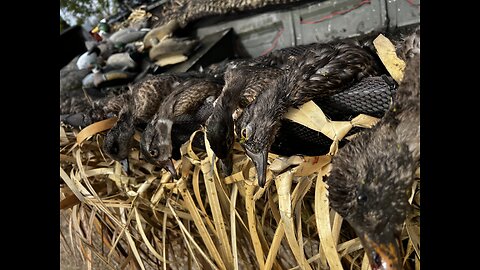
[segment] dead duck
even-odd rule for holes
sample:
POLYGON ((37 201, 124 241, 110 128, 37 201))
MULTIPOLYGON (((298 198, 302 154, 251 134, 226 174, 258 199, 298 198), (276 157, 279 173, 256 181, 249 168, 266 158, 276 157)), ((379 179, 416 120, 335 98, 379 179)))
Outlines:
POLYGON ((357 42, 334 42, 320 45, 294 61, 295 63, 288 70, 284 70, 282 76, 267 90, 262 92, 253 103, 246 108, 237 123, 237 133, 242 139, 242 145, 248 155, 255 164, 259 186, 263 187, 265 183, 267 163, 267 157, 270 147, 274 140, 279 128, 281 119, 288 108, 292 106, 299 106, 306 102, 315 98, 326 97, 336 94, 359 81, 364 77, 377 75, 384 70, 372 53, 357 42))
POLYGON ((172 126, 176 118, 186 114, 191 114, 199 109, 206 99, 214 100, 220 93, 223 86, 224 81, 205 75, 201 78, 192 78, 183 82, 176 86, 174 91, 165 98, 152 120, 149 123, 142 134, 140 145, 140 149, 143 156, 148 162, 158 165, 166 169, 176 178, 178 177, 172 161, 172 126))
POLYGON ((420 152, 420 121, 419 116, 420 76, 419 29, 415 34, 408 38, 405 52, 407 56, 406 67, 403 80, 400 85, 391 108, 376 126, 362 133, 337 153, 332 160, 332 169, 326 181, 328 186, 330 206, 349 222, 359 236, 368 257, 372 269, 390 269, 394 270, 403 269, 399 249, 400 234, 410 206, 408 201, 415 172, 419 164, 420 152))
POLYGON ((234 138, 233 119, 231 116, 237 108, 243 109, 255 99, 259 92, 271 85, 276 78, 281 75, 281 69, 287 69, 290 62, 310 49, 314 48, 317 44, 308 44, 280 49, 263 56, 252 59, 237 59, 212 65, 208 67, 206 71, 216 77, 224 77, 225 84, 221 94, 215 102, 215 107, 210 118, 206 124, 207 137, 216 155, 222 159, 226 158, 232 147, 234 138))
POLYGON ((318 50, 325 46, 324 44, 314 43, 285 48, 273 51, 266 55, 252 59, 238 59, 225 63, 219 63, 208 68, 207 71, 217 76, 224 75, 225 82, 225 86, 216 102, 211 117, 207 120, 206 127, 207 137, 214 152, 224 163, 225 169, 230 167, 231 152, 235 138, 234 131, 234 120, 232 117, 232 113, 239 108, 243 109, 255 99, 259 92, 270 87, 273 84, 277 77, 282 76, 282 70, 288 70, 297 66, 299 59, 312 50, 318 50))
POLYGON ((282 69, 263 65, 233 65, 228 68, 224 75, 225 85, 220 95, 215 102, 215 106, 211 116, 206 123, 206 134, 212 149, 220 159, 226 159, 231 151, 233 146, 234 134, 234 120, 232 115, 238 107, 244 108, 253 101, 262 90, 267 88, 273 83, 275 79, 280 73, 282 69))
POLYGON ((85 101, 81 103, 84 104, 81 108, 77 108, 76 110, 63 113, 63 118, 61 113, 61 122, 70 126, 79 127, 83 128, 95 122, 100 121, 106 119, 110 117, 118 116, 118 115, 122 108, 128 104, 129 93, 121 93, 123 94, 116 95, 112 97, 108 96, 93 101, 92 104, 89 104, 84 96, 82 97, 85 101))
POLYGON ((173 89, 174 85, 182 78, 172 74, 162 74, 160 75, 151 75, 146 77, 142 80, 129 86, 128 100, 122 108, 118 115, 118 119, 116 123, 106 134, 103 145, 103 149, 108 156, 115 160, 120 161, 126 159, 132 145, 131 141, 135 132, 135 128, 140 125, 145 124, 152 118, 161 102, 173 89))

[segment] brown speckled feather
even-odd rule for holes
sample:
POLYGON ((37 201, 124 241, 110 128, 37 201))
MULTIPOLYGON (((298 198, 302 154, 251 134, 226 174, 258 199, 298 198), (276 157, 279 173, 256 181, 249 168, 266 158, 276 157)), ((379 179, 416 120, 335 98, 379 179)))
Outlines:
POLYGON ((172 118, 195 111, 203 102, 208 97, 212 96, 217 97, 221 91, 223 84, 218 80, 206 77, 204 78, 194 78, 179 84, 173 92, 165 98, 156 114, 155 118, 172 118))
POLYGON ((219 97, 218 102, 223 103, 227 103, 235 109, 239 106, 240 108, 244 108, 254 100, 262 90, 269 88, 276 79, 281 74, 281 69, 275 67, 260 65, 255 65, 253 66, 243 66, 227 69, 224 79, 225 81, 225 86, 222 93, 219 97), (238 101, 234 100, 238 97, 238 101))
POLYGON ((158 76, 152 76, 145 80, 138 82, 130 87, 130 93, 132 98, 131 107, 132 117, 138 121, 147 122, 151 119, 158 109, 159 105, 166 96, 172 92, 173 86, 179 79, 174 75, 160 75, 158 76))
POLYGON ((134 84, 130 85, 129 92, 128 106, 124 106, 118 115, 118 121, 109 131, 106 136, 104 141, 103 148, 107 155, 116 160, 121 160, 126 158, 130 149, 131 142, 136 126, 148 123, 155 114, 164 98, 172 92, 179 83, 183 82, 195 77, 205 76, 198 73, 183 73, 181 74, 169 74, 151 75, 134 84))
POLYGON ((304 55, 297 58, 295 63, 287 76, 291 77, 289 98, 291 101, 291 106, 298 106, 312 99, 326 96, 330 96, 337 93, 359 81, 366 76, 375 76, 384 70, 382 66, 370 51, 356 42, 342 42, 338 43, 319 44, 317 48, 312 49, 304 55))
POLYGON ((220 93, 223 86, 223 81, 205 74, 202 78, 192 78, 175 86, 175 90, 162 102, 157 112, 144 131, 140 143, 140 149, 144 157, 150 162, 155 164, 159 163, 165 165, 172 155, 172 144, 171 133, 173 123, 176 117, 195 112, 204 102, 208 98, 215 99, 220 93))

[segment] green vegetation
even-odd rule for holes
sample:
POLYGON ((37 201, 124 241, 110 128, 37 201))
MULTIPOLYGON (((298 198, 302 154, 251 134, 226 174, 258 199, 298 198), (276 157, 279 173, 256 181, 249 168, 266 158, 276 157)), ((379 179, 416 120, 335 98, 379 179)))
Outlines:
MULTIPOLYGON (((60 0, 60 9, 63 19, 68 21, 72 25, 82 25, 86 22, 89 17, 94 16, 100 19, 116 14, 119 10, 122 0, 60 0), (69 16, 68 20, 66 16, 69 16)), ((62 30, 62 21, 60 27, 62 30)))

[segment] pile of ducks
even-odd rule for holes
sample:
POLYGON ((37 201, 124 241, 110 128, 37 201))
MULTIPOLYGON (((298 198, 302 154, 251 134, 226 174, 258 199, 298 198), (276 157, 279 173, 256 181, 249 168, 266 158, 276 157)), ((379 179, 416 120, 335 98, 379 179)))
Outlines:
POLYGON ((350 119, 362 113, 380 116, 384 114, 396 89, 395 83, 389 76, 368 42, 364 44, 354 41, 304 45, 278 50, 257 58, 234 60, 206 68, 204 72, 192 72, 149 75, 137 82, 129 84, 129 91, 114 97, 97 100, 89 110, 68 116, 62 121, 73 126, 84 126, 114 115, 119 119, 106 135, 104 142, 105 153, 115 160, 124 161, 134 145, 133 137, 136 129, 142 133, 139 148, 143 159, 166 169, 177 177, 172 160, 173 156, 178 157, 178 147, 187 140, 193 131, 204 125, 211 148, 225 169, 224 175, 231 174, 233 147, 235 140, 240 143, 257 168, 258 183, 261 188, 265 185, 268 153, 272 151, 282 155, 300 154, 315 155, 326 154, 331 142, 322 134, 282 118, 290 107, 297 107, 313 99, 318 105, 326 108, 325 113, 334 120, 350 119), (384 97, 378 105, 371 103, 372 96, 384 97), (177 127, 178 117, 183 124, 188 123, 189 129, 177 127), (175 134, 176 129, 191 132, 188 134, 175 134), (284 122, 289 128, 281 129, 284 122))
MULTIPOLYGON (((328 180, 331 206, 351 224, 360 236, 373 269, 400 269, 397 239, 406 214, 408 194, 419 159, 419 113, 418 109, 419 83, 419 29, 405 41, 400 54, 407 62, 404 82, 399 85, 391 78, 374 51, 371 41, 339 41, 304 45, 278 50, 257 58, 230 60, 207 67, 202 71, 175 73, 149 74, 129 84, 127 92, 111 97, 95 100, 87 110, 70 114, 62 119, 64 124, 83 127, 100 120, 115 116, 118 120, 105 136, 102 149, 110 158, 124 163, 128 174, 128 153, 135 147, 139 149, 142 159, 168 171, 175 179, 179 176, 172 160, 180 157, 179 149, 194 131, 204 127, 208 141, 226 176, 232 173, 233 145, 238 142, 255 165, 259 187, 265 187, 269 152, 285 155, 320 155, 327 154, 331 141, 322 134, 283 118, 288 109, 314 100, 331 120, 348 120, 362 113, 383 119, 371 130, 363 131, 351 142, 342 147, 332 161, 333 168, 328 180), (136 131, 142 133, 138 146, 133 138, 136 131)), ((108 80, 108 67, 127 75, 137 67, 135 56, 136 50, 128 51, 128 43, 124 46, 128 52, 108 53, 101 47, 112 46, 107 42, 95 46, 79 59, 83 61, 93 55, 95 59, 86 61, 90 65, 98 62, 98 56, 109 55, 101 77, 108 80)), ((153 48, 164 41, 165 34, 176 27, 174 23, 147 33, 140 29, 124 30, 124 34, 144 39, 143 46, 153 48)), ((95 80, 99 70, 93 72, 93 85, 97 87, 106 81, 95 80)), ((108 40, 117 40, 125 36, 112 34, 108 40)), ((196 146, 204 148, 203 138, 199 138, 196 146)), ((92 81, 84 77, 85 85, 92 81)), ((129 80, 133 77, 116 76, 129 80)))

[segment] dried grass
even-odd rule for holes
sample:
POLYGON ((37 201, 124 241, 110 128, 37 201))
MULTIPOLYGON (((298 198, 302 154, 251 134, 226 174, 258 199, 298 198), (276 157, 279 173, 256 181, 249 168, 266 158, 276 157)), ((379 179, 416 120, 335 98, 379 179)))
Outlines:
MULTIPOLYGON (((78 250, 90 269, 92 257, 100 258, 111 270, 128 266, 134 269, 362 269, 368 269, 368 262, 364 257, 360 241, 339 215, 329 208, 326 186, 322 179, 330 169, 331 155, 312 157, 291 156, 287 158, 271 154, 266 188, 260 188, 256 185, 254 167, 239 146, 235 147, 235 163, 233 176, 222 178, 212 160, 210 149, 206 152, 193 149, 189 140, 182 148, 183 157, 174 164, 181 173, 181 180, 173 181, 168 173, 138 159, 138 151, 133 151, 130 156, 131 172, 129 177, 123 172, 119 163, 106 158, 101 149, 104 131, 89 135, 78 144, 78 132, 61 127, 61 158, 60 175, 66 184, 60 189, 61 195, 60 209, 70 217, 70 232, 63 232, 70 241, 70 248, 78 250), (94 245, 93 237, 100 237, 101 245, 94 245)), ((405 222, 404 262, 410 269, 419 268, 420 251, 419 238, 419 185, 415 184, 410 202, 417 207, 417 211, 405 222)), ((201 129, 191 137, 205 135, 201 129)))

